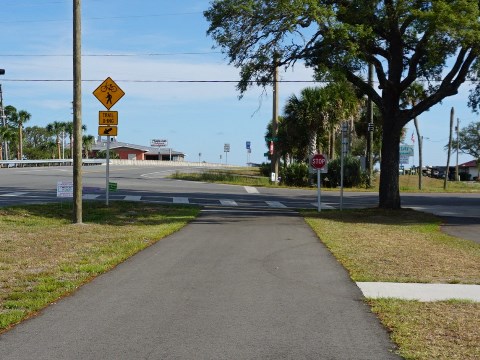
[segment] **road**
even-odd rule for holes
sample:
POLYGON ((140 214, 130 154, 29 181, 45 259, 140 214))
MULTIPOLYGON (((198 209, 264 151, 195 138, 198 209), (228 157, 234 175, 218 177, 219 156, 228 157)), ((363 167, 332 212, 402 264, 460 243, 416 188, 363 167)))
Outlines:
MULTIPOLYGON (((178 170, 196 171, 191 168, 181 169, 174 167, 130 166, 111 165, 110 170, 110 181, 118 183, 118 191, 110 193, 110 200, 127 200, 148 201, 164 203, 186 203, 207 206, 223 206, 263 208, 285 208, 289 209, 308 208, 316 208, 316 190, 299 190, 272 188, 260 188, 191 182, 168 179, 167 176, 178 170)), ((28 168, 0 169, 0 206, 23 203, 33 203, 59 201, 55 194, 57 181, 72 180, 72 167, 50 167, 48 168, 28 168)), ((402 195, 402 206, 433 213, 445 217, 459 217, 480 218, 480 194, 424 194, 408 193, 402 195)), ((83 173, 84 199, 105 200, 105 166, 100 166, 84 167, 83 173)), ((369 192, 355 192, 345 191, 343 201, 343 208, 375 207, 378 203, 378 194, 369 192)), ((322 209, 340 208, 340 191, 322 191, 322 209)))

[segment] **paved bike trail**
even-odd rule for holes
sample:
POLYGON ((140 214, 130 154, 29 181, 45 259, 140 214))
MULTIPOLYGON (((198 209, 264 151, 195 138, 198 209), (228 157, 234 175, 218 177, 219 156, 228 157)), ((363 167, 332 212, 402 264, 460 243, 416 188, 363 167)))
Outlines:
POLYGON ((294 211, 266 211, 205 209, 199 218, 180 231, 150 247, 80 289, 74 294, 45 309, 38 316, 19 325, 0 337, 0 356, 2 360, 105 359, 282 359, 376 360, 401 359, 392 352, 393 346, 386 331, 363 301, 362 293, 312 231, 294 211))

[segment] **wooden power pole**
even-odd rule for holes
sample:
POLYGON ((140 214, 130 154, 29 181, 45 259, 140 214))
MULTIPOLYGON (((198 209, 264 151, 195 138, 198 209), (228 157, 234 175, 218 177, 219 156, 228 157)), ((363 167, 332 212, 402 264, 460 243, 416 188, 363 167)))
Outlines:
POLYGON ((272 131, 273 151, 271 163, 271 172, 275 174, 275 179, 271 179, 276 182, 278 178, 279 164, 279 157, 277 147, 278 141, 277 143, 278 131, 278 70, 277 59, 275 55, 274 64, 274 70, 273 93, 273 108, 272 131))
POLYGON ((450 123, 449 138, 448 149, 447 160, 447 164, 445 174, 444 185, 444 189, 448 188, 447 187, 447 183, 449 175, 450 158, 451 154, 452 140, 453 133, 454 113, 454 109, 452 106, 450 116, 450 123))
POLYGON ((74 194, 73 223, 82 224, 82 130, 81 107, 81 0, 73 0, 73 94, 73 120, 74 126, 73 133, 73 178, 74 194))

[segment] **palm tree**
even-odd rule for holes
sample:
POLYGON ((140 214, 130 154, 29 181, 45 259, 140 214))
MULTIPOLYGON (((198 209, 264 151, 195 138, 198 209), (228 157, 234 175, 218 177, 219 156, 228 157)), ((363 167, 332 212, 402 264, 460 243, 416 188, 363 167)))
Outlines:
POLYGON ((17 123, 18 127, 18 137, 19 141, 18 154, 18 158, 19 160, 23 160, 23 125, 30 120, 31 116, 31 114, 24 110, 20 110, 18 113, 17 123))
POLYGON ((65 131, 66 124, 62 122, 60 122, 54 121, 54 122, 47 125, 47 131, 48 131, 54 135, 56 139, 55 140, 57 148, 58 158, 59 160, 61 157, 60 134, 64 131, 65 131))
POLYGON ((311 155, 315 154, 318 148, 318 136, 323 133, 324 118, 322 115, 322 110, 325 106, 325 96, 323 88, 306 88, 301 91, 300 97, 293 95, 288 99, 284 109, 286 126, 290 125, 295 128, 297 137, 303 137, 302 142, 307 141, 307 153, 311 155))
POLYGON ((329 84, 324 88, 326 99, 326 104, 323 117, 325 118, 328 124, 329 134, 329 150, 328 155, 330 159, 335 159, 335 138, 339 128, 340 122, 349 121, 349 129, 348 140, 349 148, 351 148, 353 140, 355 118, 359 116, 359 110, 361 106, 361 102, 354 88, 351 84, 344 81, 337 81, 329 84))
POLYGON ((82 145, 84 153, 85 158, 88 159, 88 155, 96 141, 95 137, 92 135, 83 135, 82 138, 82 145))
MULTIPOLYGON (((16 135, 15 134, 14 130, 5 126, 1 126, 0 129, 0 160, 4 160, 3 158, 3 144, 9 142, 14 139, 16 135)), ((5 154, 6 159, 5 160, 8 160, 8 154, 5 154)))
MULTIPOLYGON (((70 121, 65 123, 65 132, 68 134, 69 138, 69 145, 71 158, 73 158, 73 151, 74 125, 73 121, 70 121)), ((82 124, 82 130, 86 132, 87 128, 85 124, 82 124)))

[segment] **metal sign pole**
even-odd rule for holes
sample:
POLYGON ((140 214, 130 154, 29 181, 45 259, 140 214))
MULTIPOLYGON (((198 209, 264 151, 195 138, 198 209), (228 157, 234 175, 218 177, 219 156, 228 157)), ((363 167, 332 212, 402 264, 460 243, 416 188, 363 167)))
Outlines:
POLYGON ((317 192, 318 208, 318 212, 321 212, 321 185, 320 187, 321 179, 321 170, 319 169, 317 169, 317 187, 318 191, 317 192))
POLYGON ((106 206, 109 206, 109 171, 110 151, 110 136, 107 136, 107 145, 106 164, 106 206))

